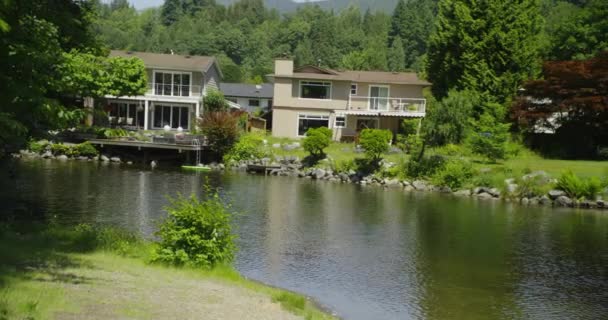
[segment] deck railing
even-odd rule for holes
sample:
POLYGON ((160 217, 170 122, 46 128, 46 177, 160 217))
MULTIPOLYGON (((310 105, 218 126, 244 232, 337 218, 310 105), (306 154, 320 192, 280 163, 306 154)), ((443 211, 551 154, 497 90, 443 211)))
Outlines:
POLYGON ((148 87, 149 89, 148 94, 160 96, 188 97, 196 97, 201 95, 201 86, 195 85, 182 85, 172 84, 154 83, 150 83, 148 87))
POLYGON ((416 98, 375 97, 367 96, 350 96, 348 103, 348 110, 359 111, 372 111, 392 113, 392 112, 399 113, 425 113, 426 109, 426 99, 416 98))

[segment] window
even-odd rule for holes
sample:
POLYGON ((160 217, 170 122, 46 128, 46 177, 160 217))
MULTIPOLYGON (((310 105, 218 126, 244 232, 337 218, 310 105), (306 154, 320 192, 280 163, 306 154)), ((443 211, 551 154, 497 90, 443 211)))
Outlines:
POLYGON ((250 99, 248 102, 249 107, 259 107, 260 105, 260 100, 256 99, 250 99))
POLYGON ((357 84, 351 84, 351 86, 350 95, 355 96, 357 95, 357 91, 358 87, 357 84))
POLYGON ((310 99, 331 99, 331 82, 301 81, 300 86, 300 97, 310 99))
POLYGON ((171 129, 176 129, 181 127, 185 130, 189 130, 189 108, 180 106, 168 105, 154 105, 153 122, 153 128, 163 128, 168 125, 171 129))
POLYGON ((346 121, 345 116, 337 116, 335 117, 334 128, 344 128, 346 125, 346 121))
POLYGON ((154 85, 154 94, 157 95, 180 96, 190 96, 190 83, 191 81, 189 73, 167 72, 155 72, 154 75, 155 82, 154 85))
POLYGON ((298 136, 304 136, 308 130, 308 129, 312 128, 325 127, 329 127, 329 116, 317 115, 299 115, 298 128, 298 136))
POLYGON ((121 125, 126 125, 130 126, 135 125, 139 125, 143 126, 143 106, 139 103, 115 102, 111 102, 109 106, 108 113, 110 124, 121 125))

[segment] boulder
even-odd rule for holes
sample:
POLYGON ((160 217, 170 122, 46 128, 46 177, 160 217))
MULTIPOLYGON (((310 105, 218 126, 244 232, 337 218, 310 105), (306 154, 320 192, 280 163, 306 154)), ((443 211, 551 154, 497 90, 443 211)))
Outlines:
POLYGON ((596 206, 599 208, 606 208, 608 207, 606 202, 603 200, 597 200, 596 202, 596 206))
POLYGON ((438 187, 437 191, 441 193, 452 193, 452 189, 450 187, 444 186, 440 186, 442 187, 438 187))
POLYGON ((529 203, 529 199, 525 197, 520 199, 520 203, 523 205, 528 205, 529 203))
POLYGON ((56 159, 61 160, 68 160, 68 156, 66 155, 60 155, 56 157, 56 159))
POLYGON ((462 189, 462 190, 455 191, 454 194, 454 195, 459 196, 469 196, 471 195, 471 191, 466 189, 462 189))
POLYGON ((407 186, 404 186, 404 190, 407 191, 413 191, 415 190, 413 186, 409 185, 405 185, 407 186))
POLYGON ((83 161, 85 161, 89 160, 89 158, 85 156, 80 156, 76 159, 83 161))
POLYGON ((548 196, 544 195, 539 199, 539 204, 544 205, 550 205, 552 202, 550 198, 548 196))
POLYGON ((513 183, 507 183, 506 185, 506 189, 509 194, 512 194, 516 193, 517 189, 518 189, 518 185, 513 183))
POLYGON ((321 179, 326 175, 326 171, 322 169, 318 168, 319 169, 315 169, 312 174, 315 179, 321 179))
POLYGON ((563 195, 558 197, 555 200, 555 204, 559 206, 566 207, 574 206, 573 205, 573 200, 563 195))
POLYGON ((489 189, 485 192, 497 198, 500 197, 501 193, 500 192, 497 188, 493 188, 489 189))
POLYGON ((548 196, 553 200, 554 200, 560 197, 561 196, 565 196, 565 192, 561 190, 552 190, 548 192, 548 196))
POLYGON ((281 148, 281 144, 280 143, 276 143, 271 145, 273 146, 271 147, 276 148, 281 148))
POLYGON ((348 175, 344 173, 340 173, 339 176, 340 180, 344 181, 348 181, 349 180, 349 176, 348 175))
POLYGON ((415 180, 412 184, 413 187, 417 190, 419 190, 424 191, 428 189, 427 183, 423 181, 419 180, 415 180))
POLYGON ((41 156, 44 158, 52 158, 53 156, 53 154, 49 151, 45 151, 41 156))
POLYGON ((530 206, 531 205, 538 205, 539 203, 539 198, 537 197, 533 197, 529 199, 530 206))
POLYGON ((117 163, 121 162, 121 159, 118 157, 111 157, 110 160, 112 162, 117 162, 117 163))
POLYGON ((385 179, 384 184, 387 187, 400 187, 401 185, 401 184, 398 179, 385 179))
POLYGON ((477 193, 477 197, 481 199, 492 199, 495 197, 490 194, 486 192, 482 192, 478 194, 477 193))
POLYGON ((110 158, 109 157, 105 155, 102 155, 99 157, 100 161, 106 162, 110 161, 110 158))

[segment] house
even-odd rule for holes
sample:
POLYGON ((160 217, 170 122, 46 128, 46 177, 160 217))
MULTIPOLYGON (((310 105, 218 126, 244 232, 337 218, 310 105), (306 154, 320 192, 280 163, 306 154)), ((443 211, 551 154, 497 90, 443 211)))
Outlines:
POLYGON ((145 65, 148 82, 148 89, 145 94, 138 96, 120 97, 106 96, 103 102, 105 111, 108 115, 106 124, 133 129, 154 130, 160 129, 186 131, 191 130, 195 124, 195 120, 202 112, 202 102, 207 92, 213 89, 217 90, 222 76, 218 63, 214 57, 150 53, 144 52, 118 51, 114 50, 109 55, 128 58, 133 57, 139 57, 145 65))
POLYGON ((272 108, 273 85, 269 83, 260 84, 258 85, 254 84, 234 83, 220 83, 220 91, 222 91, 226 99, 240 106, 241 110, 249 112, 253 112, 257 110, 268 111, 272 108))
POLYGON ((423 97, 423 89, 431 84, 419 78, 415 73, 407 73, 364 71, 341 71, 326 69, 314 66, 306 66, 295 68, 292 60, 281 59, 275 61, 275 73, 271 76, 274 80, 272 136, 296 138, 303 137, 308 129, 324 126, 333 130, 334 140, 354 138, 361 129, 368 128, 388 129, 397 134, 402 118, 421 118, 425 116, 426 101, 423 97))

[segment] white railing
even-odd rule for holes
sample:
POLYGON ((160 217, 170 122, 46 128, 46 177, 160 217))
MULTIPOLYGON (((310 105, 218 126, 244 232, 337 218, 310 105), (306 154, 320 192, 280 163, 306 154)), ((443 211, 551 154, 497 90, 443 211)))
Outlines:
POLYGON ((426 99, 416 98, 377 97, 363 96, 349 96, 348 106, 348 110, 361 111, 372 111, 392 113, 425 113, 426 109, 426 99))
POLYGON ((159 96, 189 97, 194 96, 201 96, 201 86, 195 85, 184 85, 170 84, 154 83, 149 84, 149 89, 148 94, 159 96))

